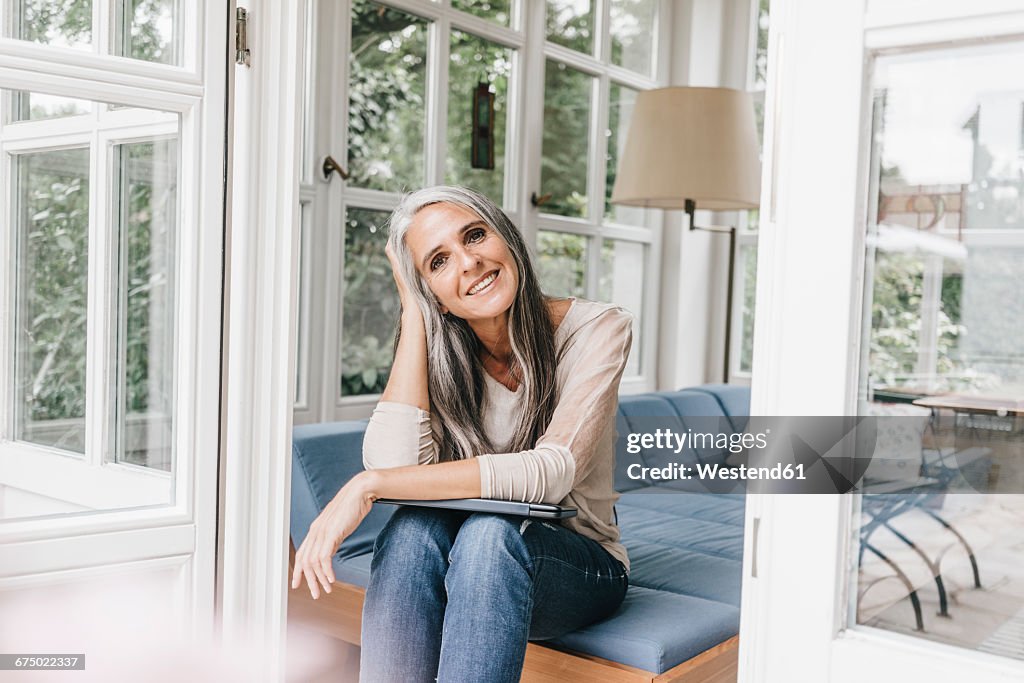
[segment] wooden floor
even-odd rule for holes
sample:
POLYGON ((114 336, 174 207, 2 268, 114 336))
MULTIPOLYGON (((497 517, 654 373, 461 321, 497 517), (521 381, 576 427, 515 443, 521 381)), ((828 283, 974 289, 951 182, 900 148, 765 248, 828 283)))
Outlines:
MULTIPOLYGON (((289 591, 288 614, 289 646, 288 681, 358 681, 358 665, 361 615, 365 589, 345 583, 335 583, 331 594, 322 593, 320 599, 314 601, 305 587, 289 591)), ((727 641, 662 674, 657 674, 588 655, 561 651, 535 643, 528 644, 522 679, 523 683, 735 683, 737 678, 738 636, 727 641)))

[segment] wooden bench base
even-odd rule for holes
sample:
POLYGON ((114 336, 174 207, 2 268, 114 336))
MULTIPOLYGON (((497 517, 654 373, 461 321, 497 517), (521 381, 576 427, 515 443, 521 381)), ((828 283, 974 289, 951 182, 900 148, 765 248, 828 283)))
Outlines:
MULTIPOLYGON (((522 683, 736 683, 738 667, 738 635, 661 674, 657 674, 589 655, 561 650, 536 643, 528 643, 522 679, 522 683)), ((330 594, 321 592, 320 598, 314 601, 305 587, 289 591, 288 610, 289 623, 298 624, 353 645, 360 645, 361 619, 365 590, 355 585, 336 582, 330 594)))

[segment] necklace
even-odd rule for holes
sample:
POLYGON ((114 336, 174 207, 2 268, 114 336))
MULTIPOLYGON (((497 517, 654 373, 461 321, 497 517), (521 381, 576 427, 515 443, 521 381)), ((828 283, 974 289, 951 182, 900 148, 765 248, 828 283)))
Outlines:
MULTIPOLYGON (((505 370, 504 377, 497 381, 514 392, 516 390, 509 386, 511 380, 514 380, 517 389, 520 382, 517 372, 515 372, 514 359, 505 362, 505 370)), ((488 355, 493 362, 499 366, 503 365, 490 349, 481 340, 481 345, 486 350, 488 355)), ((501 342, 500 338, 498 342, 495 346, 496 349, 501 342)))

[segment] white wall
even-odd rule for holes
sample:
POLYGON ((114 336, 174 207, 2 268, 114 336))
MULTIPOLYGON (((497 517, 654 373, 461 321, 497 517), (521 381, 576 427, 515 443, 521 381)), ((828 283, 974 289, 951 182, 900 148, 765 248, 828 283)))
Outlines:
MULTIPOLYGON (((722 380, 728 258, 728 238, 724 235, 689 230, 682 211, 669 211, 665 213, 662 260, 661 323, 659 338, 658 389, 667 390, 722 380)), ((746 89, 747 64, 751 3, 747 0, 678 0, 673 7, 672 54, 670 81, 671 85, 716 86, 746 89)), ((697 225, 735 225, 735 212, 712 213, 697 210, 697 225)), ((733 328, 733 336, 741 331, 733 328)))

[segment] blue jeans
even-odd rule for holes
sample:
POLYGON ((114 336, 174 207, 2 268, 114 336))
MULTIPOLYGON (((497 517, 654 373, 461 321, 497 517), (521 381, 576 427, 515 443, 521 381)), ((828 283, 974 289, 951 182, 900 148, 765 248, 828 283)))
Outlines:
POLYGON ((520 679, 528 639, 541 640, 557 637, 612 615, 623 601, 628 581, 624 567, 596 542, 554 523, 511 516, 411 507, 400 507, 377 537, 362 617, 361 682, 372 683, 455 682, 512 683, 520 679))

